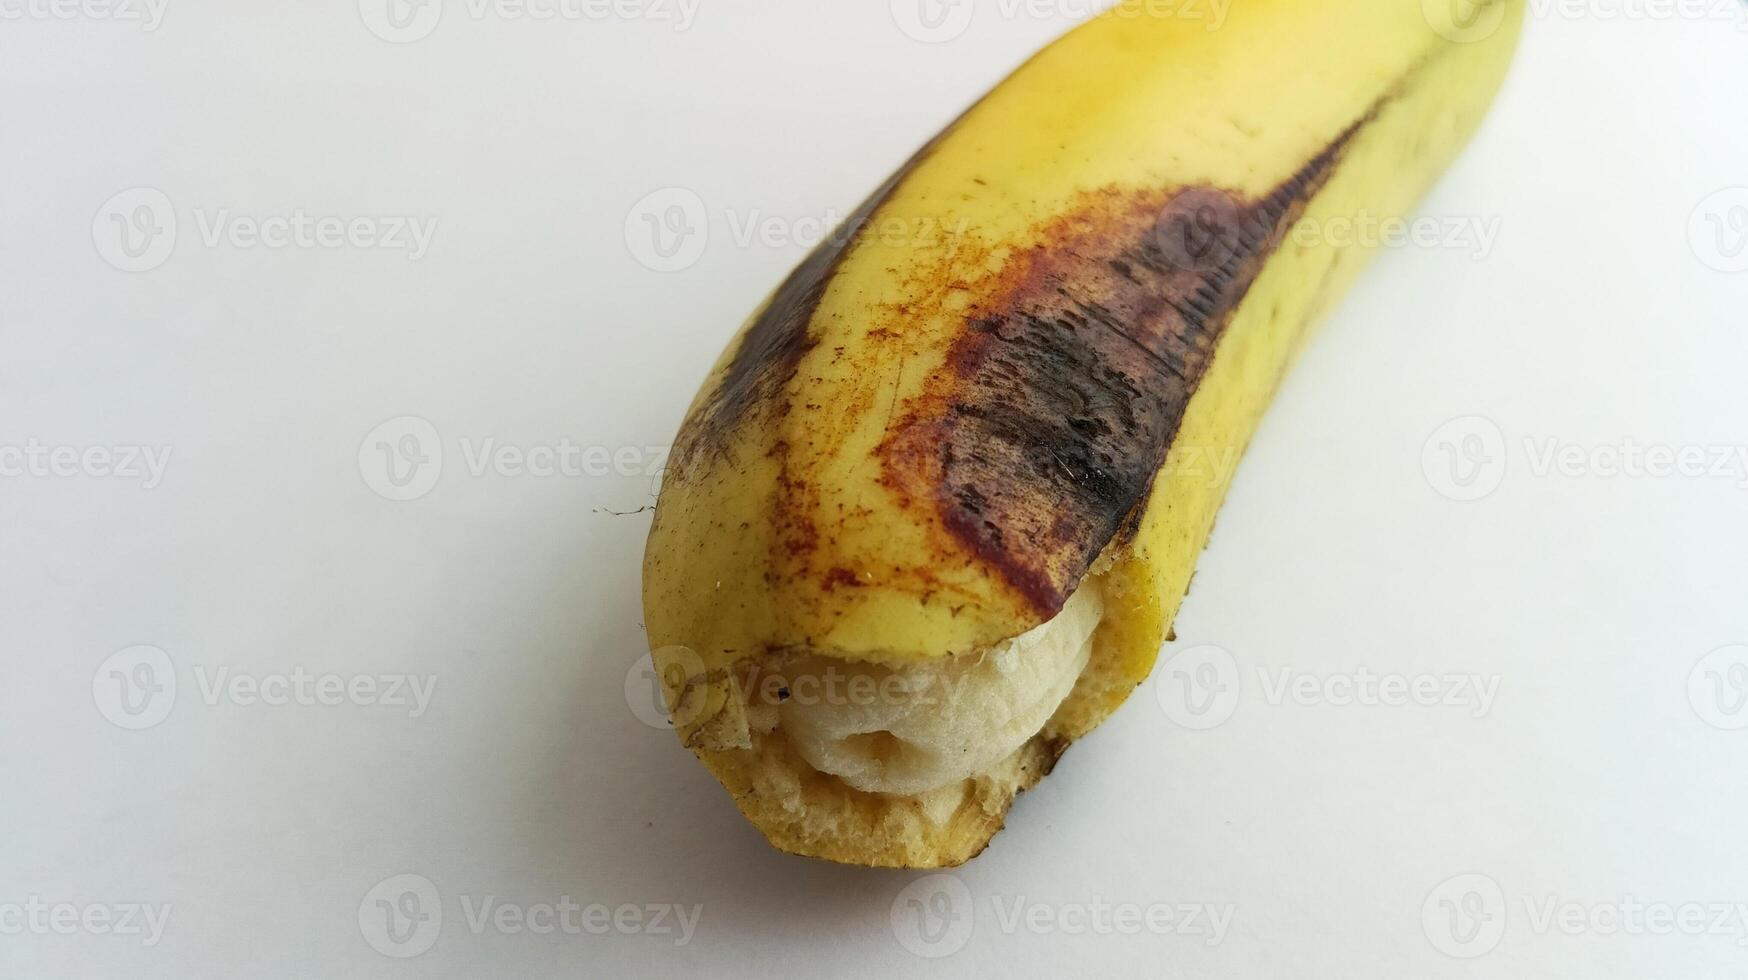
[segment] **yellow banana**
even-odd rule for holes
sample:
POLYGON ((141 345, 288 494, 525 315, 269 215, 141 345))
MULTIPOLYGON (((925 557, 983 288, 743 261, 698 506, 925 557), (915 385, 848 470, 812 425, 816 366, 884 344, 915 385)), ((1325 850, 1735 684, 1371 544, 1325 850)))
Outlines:
POLYGON ((1069 744, 1104 720, 1149 674, 1208 537, 1231 470, 1198 462, 1241 453, 1308 326, 1346 290, 1369 250, 1318 232, 1334 219, 1403 216, 1469 138, 1503 78, 1521 27, 1524 0, 1244 0, 1216 30, 1145 0, 1131 0, 1066 35, 1013 74, 910 161, 779 287, 730 345, 689 410, 661 493, 645 559, 645 623, 677 731, 774 845, 794 853, 861 865, 943 867, 975 857, 1000 827, 1015 794, 1042 779, 1069 744))

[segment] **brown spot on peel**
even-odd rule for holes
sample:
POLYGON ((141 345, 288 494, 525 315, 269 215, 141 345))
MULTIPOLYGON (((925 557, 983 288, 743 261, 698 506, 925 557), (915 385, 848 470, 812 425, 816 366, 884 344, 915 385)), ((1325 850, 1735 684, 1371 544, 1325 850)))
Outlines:
POLYGON ((1216 188, 1190 187, 1145 194, 1094 193, 1042 234, 1042 243, 1008 262, 1001 296, 976 310, 950 352, 946 371, 911 406, 881 448, 887 485, 911 497, 932 497, 945 529, 1017 591, 1042 618, 1054 617, 1110 540, 1135 531, 1144 504, 1228 322, 1280 240, 1330 174, 1368 114, 1269 193, 1250 201, 1216 188))

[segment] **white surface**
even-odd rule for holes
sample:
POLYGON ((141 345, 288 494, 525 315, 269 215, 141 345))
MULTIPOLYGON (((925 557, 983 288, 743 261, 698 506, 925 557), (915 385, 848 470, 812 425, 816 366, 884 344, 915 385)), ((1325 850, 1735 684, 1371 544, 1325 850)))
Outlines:
MULTIPOLYGON (((1069 21, 983 11, 956 40, 927 46, 900 32, 885 3, 705 2, 687 31, 668 21, 475 19, 455 0, 428 38, 397 46, 372 35, 351 0, 269 5, 171 0, 157 29, 7 0, 0 26, 0 446, 171 446, 163 481, 54 475, 0 478, 0 975, 22 978, 800 976, 1543 977, 1726 978, 1748 969, 1741 913, 1696 935, 1574 935, 1538 921, 1550 899, 1608 924, 1610 904, 1748 903, 1748 852, 1741 835, 1748 739, 1693 668, 1712 650, 1748 641, 1748 495, 1739 461, 1727 478, 1536 474, 1523 444, 1748 446, 1748 274, 1725 274, 1700 202, 1748 179, 1748 137, 1735 98, 1748 84, 1742 8, 1716 3, 1712 17, 1602 18, 1620 4, 1539 5, 1513 79, 1476 145, 1426 205, 1426 216, 1499 222, 1490 253, 1404 247, 1384 255, 1295 371, 1245 463, 1166 656, 1188 650, 1020 804, 991 851, 951 879, 837 868, 774 855, 670 734, 644 723, 637 574, 647 516, 651 478, 640 460, 617 476, 538 479, 468 472, 477 444, 660 447, 730 331, 805 249, 735 241, 749 218, 840 216, 941 124, 1069 21), (423 258, 390 249, 206 246, 201 228, 221 211, 259 219, 300 209, 311 216, 412 216, 439 224, 423 258), (1336 681, 1359 672, 1497 678, 1492 709, 1272 704, 1258 669, 1336 681), (428 707, 262 705, 204 688, 223 670, 244 677, 411 675, 435 686, 428 707), (486 896, 519 910, 550 903, 702 906, 694 935, 529 933, 474 920, 486 896), (1004 921, 1018 899, 1059 925, 1087 904, 1215 905, 1234 917, 1218 945, 1192 934, 1072 935, 1004 921), (651 272, 627 245, 640 199, 677 186, 707 202, 711 237, 684 272, 651 272), (403 415, 429 420, 443 451, 441 476, 418 501, 392 502, 367 433, 403 415), (154 271, 126 274, 105 202, 139 186, 163 192, 179 224, 175 251, 154 271), (83 909, 162 902, 171 913, 161 937, 39 933, 15 914, 33 898, 83 909), (1447 430, 1506 463, 1495 492, 1467 504, 1441 496, 1440 426, 1473 415, 1493 424, 1447 430), (1243 682, 1224 724, 1198 733, 1170 693, 1196 660, 1243 682), (131 731, 112 676, 151 645, 178 685, 131 731), (1446 956, 1451 924, 1438 902, 1473 892, 1504 930, 1446 956), (396 946, 374 901, 424 889, 442 913, 396 946), (911 898, 961 913, 935 946, 920 941, 911 898)), ((1718 216, 1748 216, 1740 191, 1713 201, 1718 216)))

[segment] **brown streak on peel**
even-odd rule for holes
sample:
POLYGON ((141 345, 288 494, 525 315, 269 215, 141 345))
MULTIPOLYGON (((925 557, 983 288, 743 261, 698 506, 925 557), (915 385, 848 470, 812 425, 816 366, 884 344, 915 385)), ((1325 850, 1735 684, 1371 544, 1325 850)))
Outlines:
POLYGON ((1001 576, 1042 618, 1054 617, 1109 541, 1135 531, 1148 495, 1232 315, 1283 236, 1332 171, 1369 113, 1268 194, 1251 201, 1217 188, 1187 187, 1137 195, 1106 191, 1088 194, 1070 214, 1043 230, 1037 246, 1011 260, 998 277, 1006 284, 999 296, 974 311, 948 357, 947 369, 909 409, 880 448, 888 487, 920 497, 932 497, 946 531, 1001 576))
POLYGON ((682 432, 687 445, 675 455, 684 461, 700 450, 726 456, 733 432, 755 408, 773 402, 793 376, 803 357, 819 343, 808 329, 835 273, 878 210, 952 130, 952 125, 916 153, 792 271, 748 328, 717 385, 682 432))

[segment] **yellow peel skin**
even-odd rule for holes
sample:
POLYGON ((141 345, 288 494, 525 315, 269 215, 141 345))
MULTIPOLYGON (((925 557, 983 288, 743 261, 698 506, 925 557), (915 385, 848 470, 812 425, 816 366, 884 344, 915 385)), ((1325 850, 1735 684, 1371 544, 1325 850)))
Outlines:
POLYGON ((1308 329, 1344 292, 1369 256, 1366 246, 1323 232, 1337 219, 1404 217, 1473 133, 1507 69, 1523 17, 1523 0, 1491 0, 1461 25, 1428 21, 1451 5, 1349 0, 1245 0, 1216 31, 1147 3, 1127 3, 1068 34, 1015 72, 875 194, 838 247, 822 245, 733 340, 687 414, 661 494, 645 560, 645 619, 679 733, 774 844, 795 853, 866 865, 938 867, 972 858, 998 829, 1015 793, 1036 783, 1069 743, 1102 722, 1149 674, 1209 533, 1233 466, 1308 329), (797 655, 898 669, 979 654, 1048 622, 1088 580, 1096 579, 1106 608, 1086 671, 1043 730, 1008 761, 980 777, 915 797, 862 792, 811 769, 788 745, 757 687, 797 655))

